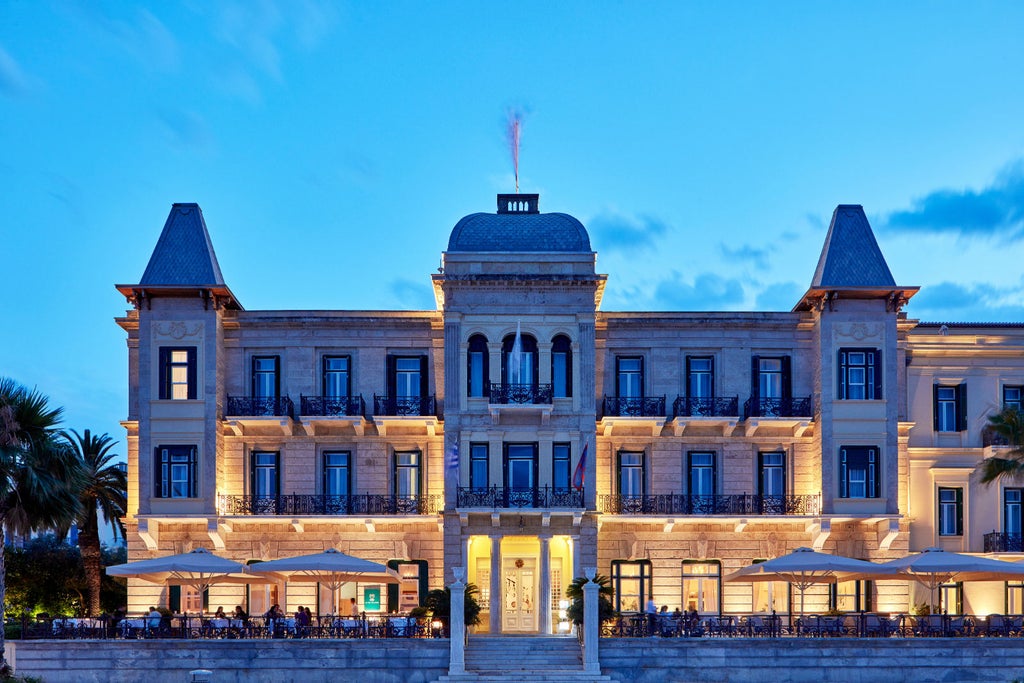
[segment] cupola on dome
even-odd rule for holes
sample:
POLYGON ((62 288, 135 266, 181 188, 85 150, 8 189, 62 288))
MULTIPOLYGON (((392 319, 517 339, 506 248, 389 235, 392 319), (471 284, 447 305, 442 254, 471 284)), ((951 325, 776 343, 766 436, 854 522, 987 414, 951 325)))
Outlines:
POLYGON ((592 252, 588 233, 580 221, 570 215, 562 213, 539 213, 539 194, 498 194, 497 199, 497 214, 476 213, 463 217, 451 231, 447 252, 592 252))

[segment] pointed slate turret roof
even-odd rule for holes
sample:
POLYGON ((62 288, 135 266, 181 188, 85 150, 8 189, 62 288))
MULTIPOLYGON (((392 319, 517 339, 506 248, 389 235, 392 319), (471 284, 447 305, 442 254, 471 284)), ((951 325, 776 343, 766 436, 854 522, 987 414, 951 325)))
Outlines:
POLYGON ((139 284, 145 286, 176 286, 225 285, 200 206, 195 203, 174 203, 147 267, 139 284))
POLYGON ((919 288, 897 286, 877 242, 861 205, 838 205, 834 211, 821 254, 809 290, 793 310, 807 310, 817 301, 841 294, 843 298, 891 298, 897 308, 914 294, 919 288))
POLYGON ((160 296, 194 296, 196 291, 215 300, 217 304, 235 308, 242 308, 225 284, 200 207, 195 203, 174 203, 139 284, 115 286, 137 306, 147 297, 160 296))
POLYGON ((838 205, 834 212, 811 286, 822 288, 865 287, 896 287, 895 281, 881 252, 861 205, 838 205))

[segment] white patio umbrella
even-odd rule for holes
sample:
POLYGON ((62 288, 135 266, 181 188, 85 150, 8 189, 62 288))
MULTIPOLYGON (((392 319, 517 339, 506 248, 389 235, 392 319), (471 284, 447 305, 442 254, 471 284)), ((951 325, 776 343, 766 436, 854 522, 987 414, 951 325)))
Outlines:
POLYGON ((913 578, 930 590, 931 607, 934 608, 934 592, 939 585, 956 581, 998 581, 1024 577, 1024 564, 968 555, 946 551, 940 548, 930 547, 918 553, 884 563, 878 566, 893 569, 896 575, 913 578))
POLYGON ((885 569, 883 565, 836 555, 818 552, 806 547, 801 547, 788 554, 760 563, 752 564, 724 577, 724 581, 749 582, 772 581, 788 581, 800 590, 800 616, 804 614, 804 591, 812 585, 820 583, 834 583, 838 581, 877 577, 896 574, 895 569, 885 569))
POLYGON ((213 554, 204 548, 197 548, 191 552, 148 559, 107 567, 106 571, 109 576, 132 577, 159 584, 192 586, 201 593, 215 583, 268 583, 267 577, 247 573, 245 565, 213 554))
POLYGON ((351 582, 382 583, 401 583, 397 573, 385 565, 348 555, 331 548, 319 553, 296 556, 252 564, 248 568, 251 572, 269 577, 274 577, 292 582, 318 583, 335 592, 345 583, 351 582))

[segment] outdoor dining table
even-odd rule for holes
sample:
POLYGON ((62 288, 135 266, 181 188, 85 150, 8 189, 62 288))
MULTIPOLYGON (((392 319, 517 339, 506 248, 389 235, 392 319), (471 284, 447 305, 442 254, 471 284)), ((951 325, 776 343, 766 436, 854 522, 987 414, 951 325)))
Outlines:
POLYGON ((338 635, 345 637, 365 637, 367 633, 366 628, 366 623, 362 619, 354 618, 338 618, 333 621, 333 627, 338 635))
POLYGON ((102 629, 104 625, 103 619, 93 618, 75 618, 67 617, 54 619, 52 623, 52 630, 54 634, 59 634, 70 631, 76 631, 90 629, 102 629))
POLYGON ((122 637, 130 637, 135 634, 143 633, 148 629, 150 618, 146 617, 140 618, 127 618, 123 619, 118 623, 118 627, 121 633, 122 637))

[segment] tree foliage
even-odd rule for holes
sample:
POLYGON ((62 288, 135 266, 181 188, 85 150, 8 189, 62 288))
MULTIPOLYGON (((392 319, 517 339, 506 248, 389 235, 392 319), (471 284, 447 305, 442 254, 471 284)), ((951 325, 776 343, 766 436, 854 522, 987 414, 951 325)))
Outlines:
POLYGON ((1011 407, 989 416, 988 430, 997 436, 999 441, 1010 446, 1010 450, 984 460, 978 467, 982 483, 987 484, 1002 478, 1024 482, 1024 413, 1016 408, 1011 407))
MULTIPOLYGON (((430 610, 434 618, 443 620, 447 622, 450 616, 451 606, 451 593, 449 587, 429 591, 423 602, 423 606, 430 610)), ((475 584, 467 583, 465 588, 464 615, 466 627, 480 624, 480 617, 481 607, 478 600, 479 590, 475 584)))
POLYGON ((124 535, 121 522, 127 506, 127 483, 125 473, 113 462, 116 455, 110 451, 116 442, 106 434, 95 436, 87 428, 81 436, 73 430, 62 435, 78 462, 82 473, 82 480, 79 492, 80 512, 76 520, 79 531, 79 542, 87 583, 87 594, 86 612, 92 616, 101 612, 101 590, 104 575, 103 571, 101 542, 99 536, 99 520, 100 514, 111 526, 116 534, 124 535))
POLYGON ((62 542, 52 533, 29 540, 23 547, 7 547, 7 589, 6 616, 35 615, 40 612, 56 615, 76 615, 82 612, 85 583, 80 553, 78 549, 62 542))
MULTIPOLYGON (((567 616, 572 623, 578 626, 583 623, 584 615, 584 591, 583 586, 588 582, 588 578, 580 576, 575 578, 566 590, 566 597, 570 600, 570 604, 566 612, 567 616)), ((612 601, 614 593, 609 577, 602 575, 596 575, 594 580, 599 586, 598 597, 599 621, 602 623, 615 617, 615 611, 612 601)))

